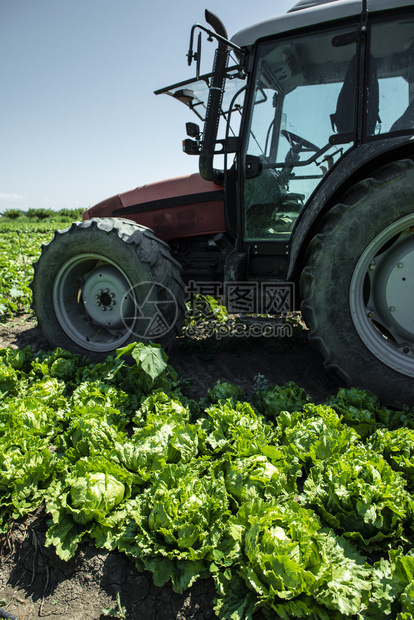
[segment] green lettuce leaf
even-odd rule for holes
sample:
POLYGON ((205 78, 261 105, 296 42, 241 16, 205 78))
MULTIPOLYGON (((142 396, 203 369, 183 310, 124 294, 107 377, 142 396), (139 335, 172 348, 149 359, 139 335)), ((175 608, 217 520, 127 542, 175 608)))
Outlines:
POLYGON ((382 558, 374 564, 371 577, 372 587, 372 591, 370 601, 365 612, 365 617, 369 619, 381 619, 386 617, 403 619, 404 618, 409 619, 414 612, 414 557, 412 551, 405 555, 400 547, 399 549, 389 551, 388 558, 382 558))
POLYGON ((219 455, 229 451, 239 456, 257 454, 261 454, 263 447, 276 441, 277 433, 275 427, 266 421, 264 417, 256 412, 248 402, 235 402, 231 399, 209 407, 206 411, 206 417, 199 420, 200 438, 204 451, 208 454, 219 455))
POLYGON ((245 395, 243 390, 240 386, 236 386, 227 382, 222 382, 218 380, 215 386, 211 389, 207 389, 207 399, 201 403, 207 407, 211 404, 216 404, 220 402, 218 401, 232 399, 236 402, 236 401, 245 399, 245 395))
POLYGON ((326 522, 347 537, 354 540, 365 549, 383 548, 385 542, 396 542, 403 534, 405 523, 413 518, 413 502, 410 494, 406 491, 404 479, 377 453, 361 445, 352 446, 343 454, 335 454, 311 468, 309 475, 304 484, 303 492, 306 505, 315 509, 326 522))
MULTIPOLYGON (((59 526, 64 521, 66 525, 64 529, 72 531, 72 523, 76 524, 74 528, 78 533, 76 540, 93 533, 97 525, 107 526, 111 524, 113 510, 131 495, 132 475, 125 469, 103 457, 80 458, 74 465, 66 464, 59 477, 48 488, 45 493, 46 506, 52 517, 53 523, 46 536, 47 543, 56 545, 58 555, 61 549, 65 550, 63 559, 68 559, 68 548, 66 543, 56 544, 56 540, 61 530, 59 526)), ((70 551, 75 553, 77 545, 70 545, 70 551)))
POLYGON ((278 428, 281 432, 280 441, 287 446, 289 451, 301 461, 305 463, 310 461, 314 463, 327 458, 335 454, 340 454, 359 439, 356 432, 341 423, 340 418, 333 409, 324 405, 306 404, 301 412, 282 412, 277 420, 278 428))
POLYGON ((385 460, 389 463, 393 470, 399 472, 407 482, 407 487, 410 492, 414 494, 414 430, 407 428, 402 428, 394 430, 380 429, 371 437, 371 444, 372 448, 381 454, 385 460))
POLYGON ((47 533, 45 544, 46 547, 54 545, 57 554, 63 561, 69 561, 75 554, 79 545, 87 534, 87 530, 73 520, 69 514, 63 514, 59 520, 53 525, 49 529, 47 533))
POLYGON ((227 588, 225 578, 220 577, 219 591, 222 598, 217 607, 220 618, 248 618, 252 610, 260 607, 275 612, 279 618, 295 618, 308 617, 328 620, 330 616, 328 609, 345 617, 355 615, 369 599, 370 587, 369 579, 371 571, 364 558, 344 539, 335 535, 329 528, 321 528, 321 523, 313 512, 302 507, 296 502, 290 500, 279 505, 261 501, 243 504, 236 517, 230 518, 244 528, 243 547, 244 561, 234 564, 231 569, 232 575, 227 588), (234 574, 243 579, 246 586, 244 597, 240 591, 240 598, 235 600, 231 584, 234 574), (255 593, 256 603, 252 606, 252 592, 255 593), (227 615, 222 616, 223 609, 227 615), (233 609, 230 603, 234 600, 233 609))
POLYGON ((58 460, 50 446, 48 438, 13 433, 12 438, 9 434, 2 438, 2 450, 0 454, 0 531, 7 530, 8 522, 11 518, 16 519, 23 516, 36 509, 42 502, 49 487, 54 479, 59 468, 58 460))
POLYGON ((244 501, 251 501, 259 498, 273 500, 277 497, 297 493, 296 479, 301 473, 300 467, 292 459, 288 460, 279 453, 281 458, 273 461, 263 454, 243 457, 226 458, 224 462, 225 480, 227 492, 240 503, 244 501))
POLYGON ((376 396, 371 392, 351 387, 353 388, 341 388, 338 392, 336 396, 329 397, 326 402, 336 410, 346 424, 352 427, 359 434, 361 438, 366 439, 375 432, 378 428, 386 426, 389 429, 401 427, 410 420, 412 425, 414 420, 412 414, 408 415, 403 411, 398 411, 387 409, 381 406, 376 396))
POLYGON ((136 365, 132 367, 131 373, 142 382, 142 387, 146 393, 157 387, 161 387, 165 389, 171 388, 170 378, 176 382, 177 375, 173 368, 168 364, 168 356, 159 344, 153 343, 146 345, 140 342, 130 344, 123 348, 117 350, 117 358, 132 356, 136 365))
POLYGON ((282 411, 294 412, 302 410, 304 405, 311 402, 311 398, 303 388, 301 388, 293 382, 288 382, 283 385, 278 385, 259 392, 256 397, 258 409, 266 416, 272 418, 277 418, 282 411))
POLYGON ((229 514, 229 502, 222 473, 211 469, 208 464, 200 461, 189 464, 167 464, 161 471, 154 473, 151 486, 141 495, 136 498, 140 506, 139 514, 119 538, 119 548, 135 559, 141 568, 153 572, 155 582, 162 585, 170 578, 175 591, 182 592, 199 576, 208 576, 210 563, 214 561, 214 551, 220 548, 229 514))
POLYGON ((8 366, 3 363, 0 363, 0 393, 3 397, 6 395, 15 395, 18 393, 19 383, 19 376, 17 372, 13 368, 8 366))

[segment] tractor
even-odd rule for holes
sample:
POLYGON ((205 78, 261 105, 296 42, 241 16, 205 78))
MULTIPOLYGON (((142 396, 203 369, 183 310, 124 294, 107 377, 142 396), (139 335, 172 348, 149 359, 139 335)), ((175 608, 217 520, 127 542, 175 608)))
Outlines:
POLYGON ((192 26, 187 62, 195 68, 195 77, 156 91, 185 104, 197 117, 187 124, 183 151, 199 158, 199 173, 145 185, 104 200, 83 213, 83 220, 55 233, 54 239, 43 247, 32 280, 33 306, 41 329, 52 346, 59 346, 98 360, 133 341, 156 342, 167 349, 182 329, 186 292, 223 292, 233 311, 271 313, 277 305, 300 311, 309 330, 310 342, 323 354, 325 368, 336 373, 344 383, 372 391, 384 402, 414 404, 414 0, 300 0, 285 14, 248 27, 229 38, 220 18, 206 10, 206 23, 192 26), (202 42, 205 38, 214 44, 214 58, 211 72, 201 72, 202 42))

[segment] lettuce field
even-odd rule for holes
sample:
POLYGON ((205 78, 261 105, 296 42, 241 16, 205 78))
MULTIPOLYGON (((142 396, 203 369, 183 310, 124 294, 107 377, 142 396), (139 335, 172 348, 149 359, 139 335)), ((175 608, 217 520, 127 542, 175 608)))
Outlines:
MULTIPOLYGON (((141 571, 150 573, 156 586, 170 585, 179 594, 203 578, 215 583, 215 616, 224 620, 238 620, 254 618, 327 620, 344 618, 414 620, 414 415, 411 411, 382 408, 373 394, 354 389, 342 389, 317 405, 307 392, 292 381, 270 386, 258 378, 255 390, 246 396, 240 386, 224 381, 207 386, 202 398, 189 398, 187 386, 159 347, 137 343, 120 350, 99 365, 63 350, 35 351, 32 347, 0 349, 0 531, 4 540, 15 523, 22 523, 42 506, 48 517, 45 547, 53 549, 61 560, 70 563, 85 543, 102 550, 124 555, 141 571)), ((42 220, 45 229, 25 235, 23 229, 4 232, 0 239, 2 283, 0 313, 5 321, 30 307, 31 263, 53 233, 42 220)), ((128 617, 120 607, 106 612, 111 617, 128 617)))
POLYGON ((27 212, 23 212, 16 210, 9 210, 0 216, 0 271, 1 275, 0 288, 0 317, 13 316, 16 312, 29 310, 31 301, 31 291, 29 287, 33 274, 32 263, 39 257, 41 245, 48 242, 53 236, 55 229, 67 227, 73 219, 80 219, 80 210, 62 210, 56 213, 41 209, 32 209, 27 212))

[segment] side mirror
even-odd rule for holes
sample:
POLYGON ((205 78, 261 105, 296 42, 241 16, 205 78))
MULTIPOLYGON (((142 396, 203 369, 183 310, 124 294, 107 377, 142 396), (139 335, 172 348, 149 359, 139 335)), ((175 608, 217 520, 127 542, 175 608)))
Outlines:
POLYGON ((187 136, 192 137, 190 138, 200 139, 200 128, 198 124, 191 122, 187 122, 186 125, 186 132, 187 136))
POLYGON ((187 139, 183 140, 183 151, 187 154, 192 155, 196 155, 200 154, 201 147, 200 146, 200 127, 196 123, 190 122, 186 122, 186 132, 189 137, 195 140, 187 139))
POLYGON ((200 148, 199 141, 192 140, 187 138, 187 139, 183 140, 182 144, 183 148, 183 152, 189 155, 199 155, 200 153, 200 148))

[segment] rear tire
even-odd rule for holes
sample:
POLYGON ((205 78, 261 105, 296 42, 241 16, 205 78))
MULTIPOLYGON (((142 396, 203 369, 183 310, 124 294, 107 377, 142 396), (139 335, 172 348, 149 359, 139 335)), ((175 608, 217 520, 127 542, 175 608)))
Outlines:
POLYGON ((31 286, 33 293, 33 306, 41 329, 51 345, 89 356, 94 360, 103 359, 119 348, 133 341, 158 342, 166 349, 181 330, 184 313, 184 287, 180 275, 180 265, 171 257, 168 245, 156 238, 152 231, 133 222, 116 218, 95 218, 88 221, 74 223, 68 229, 56 232, 53 240, 42 248, 41 256, 34 266, 34 276, 31 286))
POLYGON ((325 357, 325 366, 340 376, 347 384, 372 391, 386 404, 404 403, 410 405, 414 404, 414 165, 410 159, 389 164, 378 170, 369 178, 352 187, 343 197, 342 201, 325 216, 319 232, 309 245, 301 278, 302 314, 310 330, 309 340, 325 357))

